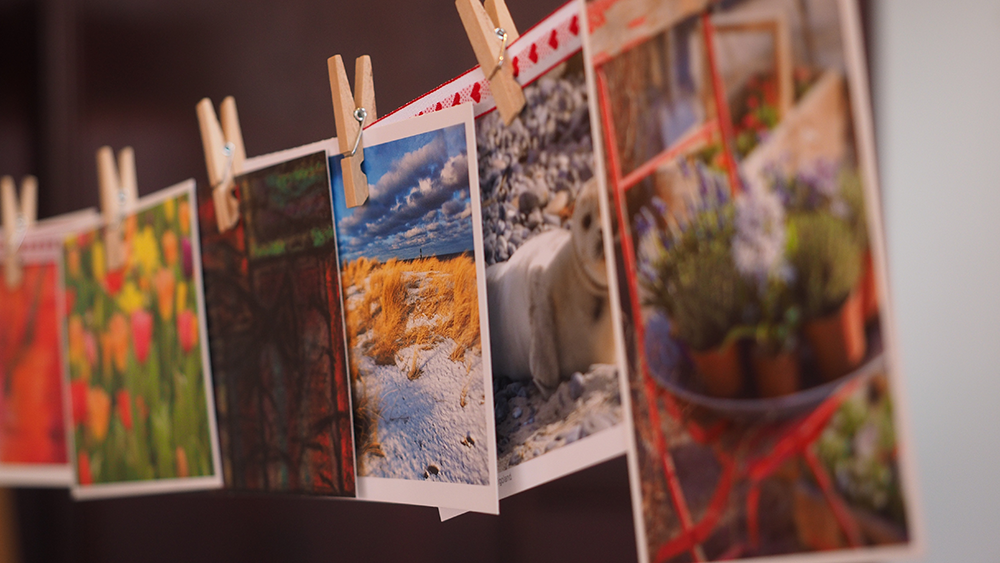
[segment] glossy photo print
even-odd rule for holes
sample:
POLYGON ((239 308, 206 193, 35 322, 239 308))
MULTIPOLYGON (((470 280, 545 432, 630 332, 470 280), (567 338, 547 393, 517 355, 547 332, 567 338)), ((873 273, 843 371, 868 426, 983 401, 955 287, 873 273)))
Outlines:
MULTIPOLYGON (((24 240, 17 251, 21 259, 22 280, 12 287, 0 280, 0 484, 34 486, 68 486, 72 477, 67 455, 66 430, 63 412, 63 352, 60 326, 62 322, 61 238, 56 237, 29 237, 24 240)), ((5 247, 0 239, 0 261, 5 255, 5 247)))
POLYGON ((75 474, 74 494, 78 499, 185 490, 217 488, 221 483, 205 329, 197 227, 194 211, 194 181, 189 181, 146 197, 116 226, 126 248, 124 266, 108 269, 105 228, 99 224, 64 239, 65 309, 69 400, 68 423, 75 474))
POLYGON ((631 410, 629 465, 640 559, 660 562, 768 558, 808 561, 864 561, 912 555, 917 547, 909 444, 900 405, 900 381, 890 305, 885 291, 883 245, 868 99, 855 3, 850 2, 747 0, 726 3, 620 0, 587 3, 588 38, 584 40, 594 95, 592 115, 600 130, 601 178, 617 224, 615 240, 627 377, 626 398, 631 410))
POLYGON ((220 234, 216 225, 211 189, 200 192, 200 213, 209 327, 223 466, 227 489, 352 497, 356 494, 350 391, 347 380, 337 249, 333 226, 326 153, 315 146, 249 159, 235 180, 240 204, 240 220, 234 228, 220 234))
POLYGON ((339 155, 331 157, 333 198, 340 246, 359 471, 359 496, 364 499, 497 512, 496 444, 492 412, 492 392, 477 174, 468 162, 476 160, 470 104, 365 132, 364 162, 370 188, 369 199, 362 206, 349 209, 345 206, 339 155))
POLYGON ((582 52, 578 53, 523 89, 528 105, 509 127, 504 125, 497 111, 476 120, 492 344, 499 469, 505 478, 500 491, 506 496, 619 453, 621 409, 617 363, 598 186, 593 174, 594 163, 582 52))

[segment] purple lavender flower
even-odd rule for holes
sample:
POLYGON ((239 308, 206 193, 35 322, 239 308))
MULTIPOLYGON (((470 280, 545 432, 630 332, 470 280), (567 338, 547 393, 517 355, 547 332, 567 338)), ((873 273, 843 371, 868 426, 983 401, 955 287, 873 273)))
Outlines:
POLYGON ((733 239, 732 248, 733 259, 738 271, 746 278, 757 283, 760 289, 764 289, 769 278, 779 275, 785 264, 784 250, 786 241, 786 234, 784 208, 778 196, 771 190, 758 183, 748 183, 745 190, 735 199, 735 223, 736 233, 733 239))
POLYGON ((662 216, 666 217, 669 211, 667 204, 662 199, 657 196, 654 196, 651 201, 651 204, 656 211, 662 216))

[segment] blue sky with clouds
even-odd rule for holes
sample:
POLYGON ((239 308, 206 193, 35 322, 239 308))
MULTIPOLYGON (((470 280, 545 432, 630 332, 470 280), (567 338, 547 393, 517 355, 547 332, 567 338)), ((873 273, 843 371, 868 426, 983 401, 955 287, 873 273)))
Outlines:
POLYGON ((408 259, 416 257, 471 251, 474 245, 465 125, 461 123, 441 129, 363 149, 369 186, 369 200, 361 207, 346 209, 339 156, 330 157, 330 172, 339 250, 341 261, 352 261, 362 256, 384 261, 390 258, 408 259))

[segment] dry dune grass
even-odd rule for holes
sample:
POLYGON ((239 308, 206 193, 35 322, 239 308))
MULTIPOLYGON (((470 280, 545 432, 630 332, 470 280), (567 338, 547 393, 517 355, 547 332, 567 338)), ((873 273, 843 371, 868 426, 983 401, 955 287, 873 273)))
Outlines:
POLYGON ((396 351, 401 348, 407 334, 407 320, 413 308, 408 302, 408 288, 403 279, 403 272, 397 261, 391 260, 373 272, 369 280, 369 290, 365 298, 366 311, 371 317, 371 327, 373 331, 373 337, 369 343, 368 354, 380 365, 391 365, 395 363, 396 351))
MULTIPOLYGON (((383 264, 362 258, 348 264, 344 270, 345 285, 356 285, 364 294, 362 302, 346 313, 350 345, 354 349, 358 335, 373 330, 366 352, 379 365, 395 365, 398 350, 415 345, 423 349, 430 349, 443 339, 452 338, 457 344, 450 357, 455 361, 462 359, 467 350, 473 350, 480 345, 480 335, 475 263, 471 257, 463 255, 444 261, 432 257, 406 262, 391 259, 383 264), (408 327, 410 319, 422 319, 427 321, 408 327), (367 277, 367 287, 363 286, 367 277)), ((415 361, 409 370, 413 374, 418 372, 415 361)))
MULTIPOLYGON (((463 361, 467 352, 480 347, 480 333, 475 263, 471 257, 463 255, 444 261, 431 257, 407 262, 391 259, 383 264, 363 257, 345 265, 342 273, 345 287, 357 286, 363 296, 360 302, 346 310, 346 323, 350 350, 356 349, 359 337, 371 330, 373 336, 364 344, 364 352, 378 365, 395 365, 399 350, 412 346, 418 347, 408 360, 407 377, 412 380, 419 378, 423 372, 419 359, 419 350, 429 350, 445 339, 451 338, 456 344, 449 357, 454 361, 463 361), (411 318, 425 320, 409 326, 411 318)), ((350 372, 354 394, 355 437, 360 465, 364 454, 383 455, 378 438, 378 422, 381 416, 377 390, 369 388, 362 380, 357 356, 352 354, 350 358, 350 372)))
POLYGON ((342 275, 344 286, 347 287, 363 283, 373 268, 378 266, 378 260, 370 260, 364 257, 361 257, 353 262, 347 263, 343 269, 342 275))

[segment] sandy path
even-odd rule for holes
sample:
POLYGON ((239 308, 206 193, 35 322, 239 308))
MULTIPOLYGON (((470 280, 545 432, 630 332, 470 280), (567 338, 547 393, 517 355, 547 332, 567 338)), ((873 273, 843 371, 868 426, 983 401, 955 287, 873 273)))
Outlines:
MULTIPOLYGON (((383 455, 369 451, 359 460, 363 475, 372 477, 432 480, 451 483, 489 484, 486 412, 481 351, 467 352, 463 361, 453 361, 449 358, 456 345, 454 340, 446 338, 427 350, 413 344, 396 352, 396 365, 378 365, 364 353, 365 345, 373 336, 371 330, 357 338, 357 346, 350 352, 357 357, 362 388, 374 394, 380 413, 376 435, 383 455), (414 366, 414 359, 420 375, 410 380, 408 374, 414 366)), ((407 320, 410 326, 437 324, 437 317, 415 316, 407 320)), ((360 302, 359 293, 351 287, 347 304, 354 306, 360 302)), ((410 299, 417 299, 420 289, 410 290, 410 299)))

